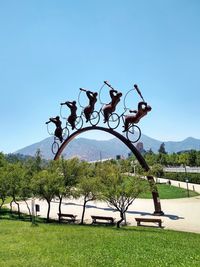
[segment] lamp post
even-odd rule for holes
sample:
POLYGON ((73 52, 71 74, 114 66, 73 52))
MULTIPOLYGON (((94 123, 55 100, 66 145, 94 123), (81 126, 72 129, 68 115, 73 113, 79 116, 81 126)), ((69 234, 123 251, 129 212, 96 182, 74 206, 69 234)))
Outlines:
POLYGON ((189 181, 186 177, 185 183, 186 181, 187 191, 187 195, 189 198, 189 190, 188 183, 189 181))

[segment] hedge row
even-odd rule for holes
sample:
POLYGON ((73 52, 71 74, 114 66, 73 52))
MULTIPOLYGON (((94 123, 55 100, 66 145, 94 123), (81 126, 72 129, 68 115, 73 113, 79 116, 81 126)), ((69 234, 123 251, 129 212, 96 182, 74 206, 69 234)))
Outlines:
POLYGON ((190 183, 200 184, 200 173, 188 173, 184 174, 186 173, 176 172, 165 172, 162 177, 163 178, 185 182, 185 181, 187 178, 190 183))

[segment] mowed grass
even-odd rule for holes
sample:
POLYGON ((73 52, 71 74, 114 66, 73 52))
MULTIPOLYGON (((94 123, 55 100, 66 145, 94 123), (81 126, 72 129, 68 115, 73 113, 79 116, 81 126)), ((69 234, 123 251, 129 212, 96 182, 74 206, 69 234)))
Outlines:
POLYGON ((62 224, 61 225, 52 223, 50 224, 41 223, 34 227, 28 222, 0 219, 0 235, 1 239, 0 246, 0 266, 33 267, 54 267, 58 266, 75 267, 79 266, 83 267, 110 266, 116 267, 151 266, 191 266, 200 266, 200 235, 196 234, 170 231, 146 227, 128 227, 117 230, 116 227, 102 226, 86 226, 62 224))
MULTIPOLYGON (((184 198, 188 197, 188 193, 186 189, 177 187, 171 185, 163 184, 156 184, 158 191, 160 199, 171 199, 180 198, 184 198)), ((147 192, 140 195, 139 194, 139 198, 144 198, 148 199, 152 198, 152 194, 149 192, 147 192)), ((189 192, 189 196, 192 197, 196 196, 199 194, 195 192, 190 190, 189 192)))

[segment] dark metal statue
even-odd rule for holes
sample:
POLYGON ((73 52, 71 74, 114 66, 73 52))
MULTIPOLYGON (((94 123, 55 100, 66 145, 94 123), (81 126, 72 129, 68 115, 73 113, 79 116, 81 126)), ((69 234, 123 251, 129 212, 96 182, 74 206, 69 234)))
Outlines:
POLYGON ((71 113, 67 120, 71 126, 72 128, 73 131, 75 127, 76 117, 77 119, 77 113, 76 115, 77 110, 76 101, 70 102, 71 101, 67 101, 63 104, 66 104, 70 109, 71 113))
POLYGON ((150 112, 152 108, 145 102, 143 97, 137 85, 135 84, 134 86, 138 94, 139 94, 143 101, 139 102, 138 105, 138 110, 130 110, 130 113, 135 113, 135 115, 129 115, 125 116, 124 128, 123 132, 124 132, 128 131, 130 123, 131 124, 137 124, 143 116, 144 117, 149 112, 150 112))
POLYGON ((98 94, 97 92, 92 92, 88 90, 86 90, 82 88, 80 88, 80 90, 86 92, 86 94, 89 100, 89 105, 84 108, 84 112, 86 120, 87 123, 90 119, 91 115, 92 114, 94 110, 95 104, 97 102, 97 98, 98 94))
POLYGON ((107 103, 103 109, 104 119, 104 123, 108 122, 109 115, 113 113, 115 110, 117 105, 120 101, 120 99, 122 95, 122 93, 117 91, 118 90, 116 90, 109 84, 105 81, 104 83, 109 87, 111 88, 111 89, 109 93, 110 93, 111 101, 108 105, 107 103))
POLYGON ((49 117, 49 121, 45 123, 47 124, 51 122, 53 122, 56 126, 56 128, 54 134, 60 141, 62 144, 63 140, 62 133, 63 132, 62 127, 61 128, 62 123, 59 116, 54 117, 50 118, 49 117))

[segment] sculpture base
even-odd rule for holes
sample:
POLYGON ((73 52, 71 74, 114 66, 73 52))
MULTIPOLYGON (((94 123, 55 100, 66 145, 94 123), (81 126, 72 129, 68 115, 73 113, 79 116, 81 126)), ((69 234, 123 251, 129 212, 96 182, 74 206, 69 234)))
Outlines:
POLYGON ((164 212, 162 211, 154 211, 153 215, 156 216, 163 216, 164 214, 164 212))

